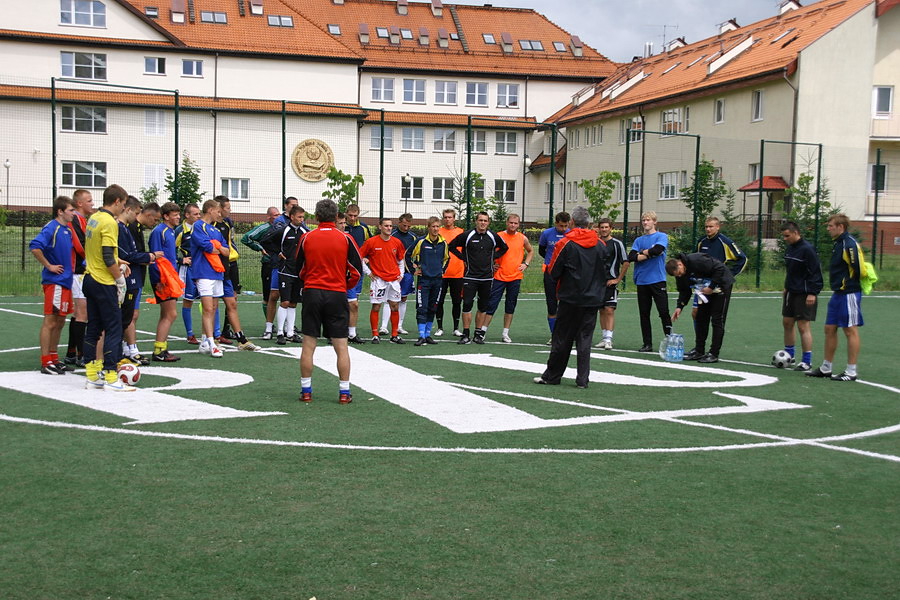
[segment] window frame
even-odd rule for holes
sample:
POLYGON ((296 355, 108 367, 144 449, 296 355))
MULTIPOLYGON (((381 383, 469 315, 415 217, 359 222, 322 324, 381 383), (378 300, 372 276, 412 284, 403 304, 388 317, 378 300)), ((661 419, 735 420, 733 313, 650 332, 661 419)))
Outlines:
POLYGON ((249 202, 251 199, 249 190, 250 184, 250 178, 236 177, 220 177, 220 188, 222 195, 226 196, 232 201, 249 202), (238 184, 237 188, 232 187, 232 184, 238 184))
POLYGON ((405 182, 406 177, 405 175, 401 177, 401 188, 400 199, 404 201, 424 202, 423 181, 423 177, 419 176, 410 176, 410 183, 405 182))
POLYGON ((518 152, 518 136, 516 131, 497 131, 495 134, 495 154, 502 155, 516 155, 518 152), (510 144, 510 136, 512 136, 512 140, 510 144), (501 142, 501 135, 503 139, 501 142), (510 145, 512 149, 510 151, 510 145))
POLYGON ((520 107, 519 102, 519 84, 507 83, 497 83, 497 93, 496 95, 498 108, 510 108, 517 109, 520 107), (510 99, 513 99, 514 103, 510 103, 510 99))
POLYGON ((642 197, 642 182, 641 175, 630 175, 626 189, 626 202, 639 202, 642 197))
POLYGON ((487 148, 486 144, 487 132, 486 130, 472 130, 472 136, 470 140, 470 146, 472 146, 471 153, 474 154, 487 154, 487 148))
POLYGON ((434 130, 433 151, 437 153, 455 153, 456 139, 455 140, 456 130, 451 128, 435 128, 434 130))
POLYGON ((764 95, 763 90, 759 89, 751 91, 751 122, 758 122, 764 120, 764 95))
POLYGON ((165 111, 158 109, 144 109, 144 135, 150 137, 162 137, 166 135, 166 126, 165 111))
POLYGON ((433 177, 432 192, 432 200, 444 202, 447 201, 452 201, 455 189, 455 180, 451 177, 433 177))
POLYGON ((201 23, 206 23, 223 25, 227 24, 227 13, 220 11, 200 11, 200 19, 201 23))
POLYGON ((714 100, 714 124, 721 124, 725 123, 726 115, 726 102, 725 98, 718 98, 714 100))
POLYGON ((59 24, 63 26, 99 28, 106 28, 106 7, 104 3, 98 0, 90 0, 89 4, 90 8, 89 12, 80 11, 76 10, 80 0, 60 0, 60 20, 59 24), (77 23, 78 15, 87 15, 90 22, 86 23, 77 23), (64 18, 66 14, 70 15, 70 21, 66 23, 64 18), (98 7, 103 10, 97 11, 98 7))
POLYGON ((371 102, 379 102, 394 103, 394 93, 395 89, 394 82, 394 78, 382 77, 372 77, 371 82, 371 102), (376 98, 376 90, 380 96, 380 98, 376 98), (376 86, 376 81, 380 84, 376 86), (388 81, 390 85, 386 85, 388 81))
POLYGON ((421 79, 403 78, 403 103, 418 104, 425 104, 426 84, 426 79, 421 79))
POLYGON ((144 56, 144 75, 162 76, 166 75, 166 57, 144 56), (151 65, 155 66, 155 70, 150 68, 151 65))
POLYGON ((92 53, 69 51, 61 51, 61 72, 63 77, 70 77, 76 79, 82 79, 96 81, 107 81, 108 62, 106 53, 92 53), (71 73, 66 73, 67 64, 65 59, 67 55, 72 57, 71 66, 71 73), (89 57, 90 64, 78 64, 78 57, 89 57), (90 69, 91 76, 78 75, 79 69, 90 69), (102 57, 102 66, 96 65, 97 57, 102 57), (98 70, 102 70, 102 77, 96 76, 98 70))
POLYGON ((267 19, 268 26, 273 27, 294 28, 293 17, 289 15, 280 15, 268 14, 267 19))
POLYGON ((643 122, 640 116, 629 119, 620 119, 619 145, 624 145, 626 142, 625 138, 628 127, 626 123, 630 124, 632 130, 630 135, 631 139, 631 143, 641 143, 643 140, 643 122), (633 126, 637 125, 641 126, 637 128, 633 126))
POLYGON ((182 59, 182 77, 197 78, 203 78, 203 59, 182 59), (185 72, 188 65, 194 65, 190 73, 185 72))
POLYGON ((458 82, 451 80, 435 80, 435 89, 434 102, 438 105, 449 105, 456 106, 457 104, 458 92, 458 82), (452 95, 452 102, 448 97, 452 95), (439 99, 442 94, 443 99, 439 99), (448 88, 452 87, 452 91, 448 88))
POLYGON ((403 127, 402 130, 401 147, 401 151, 412 152, 424 152, 424 135, 425 129, 422 127, 403 127))
POLYGON ((502 197, 505 204, 514 204, 516 201, 516 179, 494 179, 494 198, 502 197))
POLYGON ((890 119, 893 114, 894 86, 882 86, 873 86, 872 113, 872 118, 877 119, 890 119), (879 92, 882 90, 887 90, 888 94, 887 101, 887 111, 883 111, 879 110, 879 103, 880 99, 879 92))
POLYGON ((662 201, 681 200, 680 190, 686 185, 686 171, 673 171, 671 172, 662 172, 658 173, 658 200, 662 201), (674 181, 670 180, 674 177, 674 181))
POLYGON ((488 107, 488 98, 489 86, 487 82, 466 82, 466 106, 477 107, 488 107))
POLYGON ((328 24, 327 26, 328 32, 332 35, 342 35, 341 27, 340 24, 328 24))
POLYGON ((107 134, 107 108, 99 106, 69 105, 62 105, 61 109, 60 132, 71 133, 102 134, 107 134), (88 121, 91 125, 91 130, 81 129, 78 128, 78 123, 83 123, 88 121), (91 115, 79 117, 76 113, 80 110, 91 115), (102 130, 97 130, 96 123, 102 123, 102 130), (66 127, 67 120, 71 122, 70 127, 66 127), (102 117, 97 113, 102 112, 102 117), (67 112, 72 113, 67 116, 67 112))
MULTIPOLYGON (((370 143, 369 150, 381 151, 381 125, 373 125, 370 129, 370 143)), ((384 126, 384 151, 393 151, 393 126, 384 126)))
POLYGON ((103 189, 107 187, 108 175, 107 167, 108 163, 103 161, 71 161, 63 160, 61 163, 61 182, 63 186, 68 187, 103 189), (83 167, 86 165, 91 165, 92 173, 78 172, 79 166, 83 167), (81 177, 90 177, 90 181, 83 179, 78 179, 81 177), (97 170, 97 165, 102 165, 102 169, 97 170))
MULTIPOLYGON (((869 177, 868 194, 872 195, 876 194, 876 171, 875 166, 880 166, 872 162, 869 166, 869 177)), ((888 164, 882 162, 881 166, 884 172, 884 176, 881 187, 877 191, 879 195, 885 194, 889 188, 888 187, 888 164)))

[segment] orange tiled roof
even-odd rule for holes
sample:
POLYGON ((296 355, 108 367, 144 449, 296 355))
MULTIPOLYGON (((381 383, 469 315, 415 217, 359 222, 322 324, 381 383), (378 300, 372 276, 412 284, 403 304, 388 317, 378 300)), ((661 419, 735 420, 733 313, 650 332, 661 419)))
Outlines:
POLYGON ((170 17, 171 0, 117 0, 122 4, 163 30, 187 47, 228 52, 297 56, 352 60, 362 60, 359 55, 312 23, 288 3, 281 0, 264 0, 264 15, 252 15, 249 0, 244 1, 245 11, 243 17, 239 11, 239 3, 235 0, 194 0, 193 5, 194 20, 190 20, 189 3, 185 2, 186 12, 185 23, 173 23, 170 17), (201 21, 201 11, 221 12, 227 14, 227 24, 206 23, 201 21), (294 27, 274 27, 268 25, 268 15, 291 16, 294 27), (147 6, 159 8, 159 17, 154 19, 144 16, 144 11, 147 6))
POLYGON ((583 45, 583 57, 575 57, 569 47, 572 36, 533 10, 444 4, 442 17, 433 16, 430 3, 409 2, 407 15, 398 15, 396 2, 380 0, 345 0, 344 5, 336 5, 330 0, 283 0, 327 31, 328 25, 340 25, 341 33, 337 38, 350 48, 365 57, 364 69, 400 69, 524 75, 559 78, 600 79, 614 71, 617 65, 587 45, 583 45), (405 39, 400 35, 398 43, 392 43, 391 39, 378 36, 377 28, 389 29, 396 27, 395 33, 407 33, 413 39, 405 39), (542 43, 544 51, 523 51, 519 39, 537 40, 542 43), (502 50, 501 36, 505 32, 511 36, 514 50, 507 54, 502 50), (362 44, 359 36, 361 23, 369 29, 369 44, 362 44), (442 29, 446 32, 448 48, 440 48, 438 42, 442 29), (422 30, 428 33, 428 46, 421 45, 419 39, 422 30), (554 49, 553 41, 564 43, 567 50, 561 53, 554 49), (485 43, 482 33, 491 33, 497 44, 485 43), (450 39, 451 33, 459 36, 458 40, 450 39))
MULTIPOLYGON (((123 92, 104 89, 90 89, 57 87, 57 100, 62 102, 93 103, 108 105, 174 108, 174 95, 167 94, 123 92)), ((179 104, 182 109, 191 110, 212 110, 281 113, 282 107, 281 101, 231 98, 217 98, 198 96, 179 96, 179 104)), ((347 104, 326 105, 293 103, 289 102, 285 107, 285 111, 291 114, 308 114, 324 116, 336 116, 363 119, 368 112, 357 105, 347 104)), ((51 101, 51 88, 28 86, 0 85, 0 98, 9 99, 51 101)))
POLYGON ((16 30, 0 29, 0 39, 13 39, 29 41, 32 40, 54 40, 62 42, 67 42, 74 41, 88 43, 95 43, 99 45, 133 46, 140 47, 152 46, 163 47, 170 47, 174 45, 173 41, 149 40, 140 40, 121 38, 114 38, 65 34, 61 34, 16 30))
POLYGON ((698 93, 729 85, 738 85, 745 80, 766 77, 780 77, 795 70, 800 52, 861 10, 872 4, 874 0, 822 0, 816 3, 676 49, 626 64, 602 83, 595 86, 593 95, 576 107, 565 106, 548 120, 564 123, 574 123, 586 118, 631 109, 656 102, 665 102, 679 95, 698 93), (733 49, 738 55, 713 72, 709 70, 716 60, 733 49), (622 86, 625 90, 616 95, 614 86, 622 86), (740 52, 742 44, 752 44, 748 48, 740 52))
MULTIPOLYGON (((545 168, 550 166, 551 160, 551 154, 546 154, 542 151, 532 162, 531 167, 532 170, 536 170, 545 168)), ((556 168, 564 167, 566 163, 567 149, 565 145, 557 150, 556 157, 556 168)))
MULTIPOLYGON (((781 191, 791 188, 781 176, 767 176, 763 175, 762 191, 781 191)), ((737 191, 744 192, 752 192, 760 190, 760 180, 758 179, 738 189, 737 191)))

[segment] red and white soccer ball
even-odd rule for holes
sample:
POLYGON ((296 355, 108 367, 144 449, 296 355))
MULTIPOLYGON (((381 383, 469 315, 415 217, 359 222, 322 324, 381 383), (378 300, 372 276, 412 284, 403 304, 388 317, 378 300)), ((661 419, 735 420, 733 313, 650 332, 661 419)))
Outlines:
POLYGON ((123 364, 117 369, 118 378, 124 383, 128 385, 135 385, 140 379, 141 373, 138 367, 133 364, 123 364))

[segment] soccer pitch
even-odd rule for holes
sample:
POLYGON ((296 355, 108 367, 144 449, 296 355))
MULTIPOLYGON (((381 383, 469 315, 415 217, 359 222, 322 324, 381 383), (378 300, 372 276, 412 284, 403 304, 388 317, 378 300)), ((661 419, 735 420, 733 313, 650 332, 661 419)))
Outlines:
MULTIPOLYGON (((638 598, 642 599, 807 598, 885 599, 900 590, 900 381, 894 344, 900 294, 876 292, 864 298, 860 382, 840 384, 770 367, 769 358, 782 345, 779 294, 735 293, 720 361, 711 368, 693 363, 667 364, 654 354, 637 354, 640 338, 634 294, 623 294, 617 314, 615 351, 594 351, 590 388, 576 389, 572 374, 559 386, 535 386, 530 380, 544 369, 549 338, 542 295, 521 297, 508 344, 499 343, 501 316, 497 316, 484 345, 459 346, 446 334, 438 346, 379 344, 352 347, 354 403, 338 405, 333 351, 319 343, 312 404, 299 404, 298 346, 262 342, 262 353, 227 352, 221 360, 202 355, 181 340, 169 346, 184 359, 173 366, 147 366, 133 395, 84 390, 82 376, 45 377, 37 372, 38 298, 0 298, 0 452, 2 456, 0 597, 7 598, 313 598, 638 598)), ((259 335, 262 321, 259 300, 241 301, 241 318, 248 334, 259 335)), ((821 361, 825 294, 814 328, 814 365, 821 361)), ((144 333, 155 328, 157 308, 147 305, 137 326, 144 333)), ((693 344, 687 314, 675 326, 693 344)), ((834 368, 844 367, 846 348, 842 335, 834 368)), ((367 325, 368 304, 362 304, 359 323, 367 325)), ((412 305, 404 326, 414 331, 412 305)), ((183 340, 180 319, 172 333, 183 340)))

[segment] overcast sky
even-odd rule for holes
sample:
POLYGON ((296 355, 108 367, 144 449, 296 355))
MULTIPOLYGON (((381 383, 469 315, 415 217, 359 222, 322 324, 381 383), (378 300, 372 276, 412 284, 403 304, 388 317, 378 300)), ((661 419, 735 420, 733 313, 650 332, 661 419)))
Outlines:
MULTIPOLYGON (((642 53, 645 42, 653 42, 654 53, 659 52, 665 35, 665 42, 683 36, 689 44, 716 34, 718 24, 733 18, 742 26, 776 15, 781 0, 449 0, 448 3, 481 5, 487 3, 497 6, 533 8, 567 31, 580 37, 583 41, 614 61, 625 62, 642 53)), ((801 0, 804 7, 816 2, 812 0, 801 0)))

